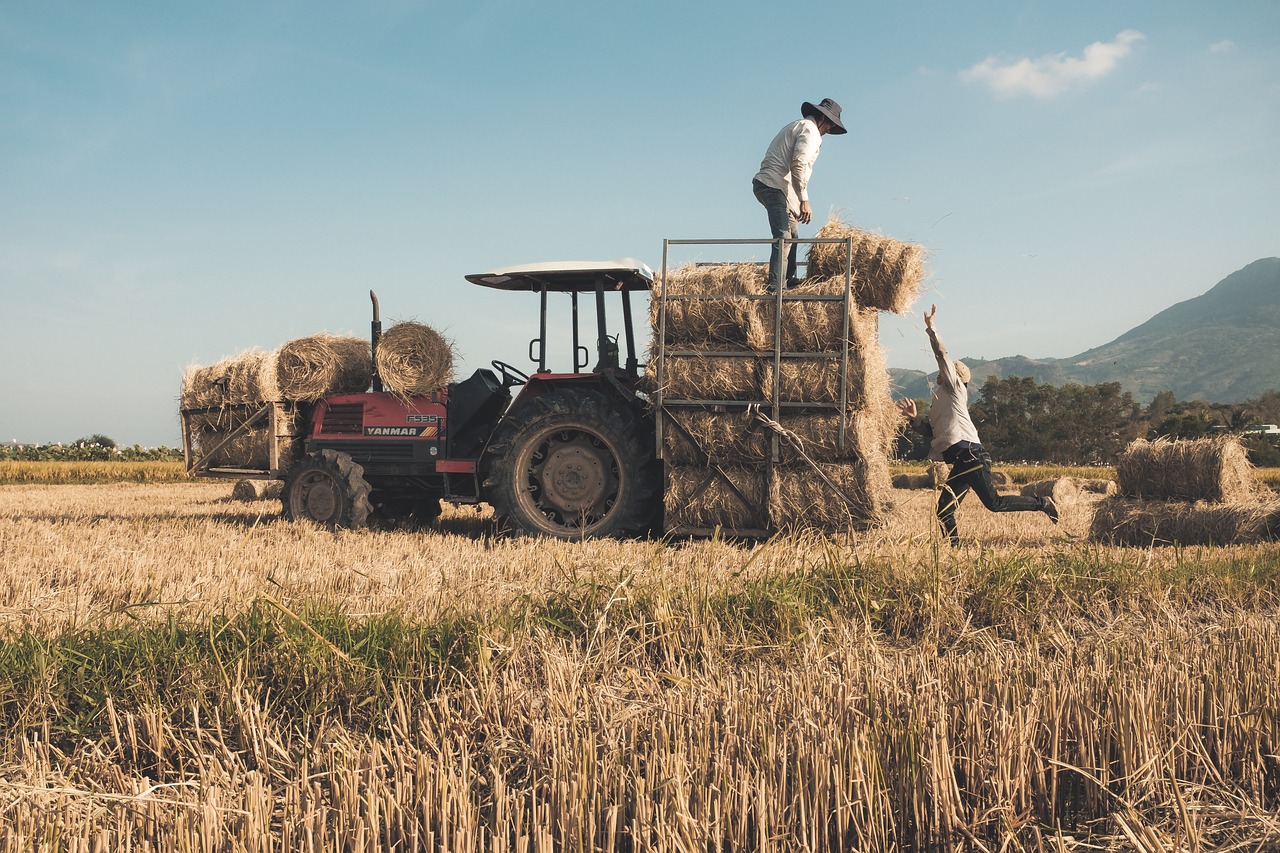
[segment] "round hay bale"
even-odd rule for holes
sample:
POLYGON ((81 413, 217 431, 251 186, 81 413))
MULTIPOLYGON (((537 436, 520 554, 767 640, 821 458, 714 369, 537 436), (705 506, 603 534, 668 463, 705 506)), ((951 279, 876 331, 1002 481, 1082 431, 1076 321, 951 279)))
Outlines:
POLYGON ((834 216, 814 234, 817 238, 853 239, 851 262, 846 245, 817 243, 810 245, 807 270, 809 277, 838 278, 843 281, 847 265, 852 268, 854 288, 858 304, 862 306, 900 314, 908 312, 918 296, 925 274, 925 251, 922 246, 900 241, 850 226, 834 216))
POLYGON ((893 488, 898 489, 912 490, 935 489, 936 485, 932 476, 928 473, 913 473, 905 472, 893 476, 891 482, 893 488))
POLYGON ((282 491, 282 482, 278 480, 261 480, 241 479, 236 482, 231 493, 232 500, 248 502, 252 501, 278 499, 282 491))
POLYGON ((1080 488, 1078 482, 1072 477, 1055 478, 1037 481, 1023 485, 1020 490, 1022 496, 1051 497, 1056 505, 1060 507, 1079 501, 1080 495, 1080 488))
POLYGON ((1163 501, 1186 501, 1239 502, 1257 498, 1259 486, 1243 445, 1236 436, 1227 436, 1188 440, 1158 438, 1153 441, 1137 439, 1118 458, 1116 468, 1119 494, 1128 498, 1163 501))
POLYGON ((402 396, 421 396, 441 388, 453 380, 454 354, 452 346, 446 339, 430 326, 412 321, 403 321, 392 326, 379 337, 376 355, 376 369, 387 391, 402 396))
POLYGON ((1097 478, 1093 479, 1080 480, 1080 486, 1082 491, 1087 493, 1108 496, 1115 495, 1118 490, 1118 486, 1115 480, 1109 479, 1097 478))
POLYGON ((1012 478, 1006 472, 993 470, 991 473, 992 484, 997 488, 1009 488, 1012 484, 1012 478))
POLYGON ((276 351, 274 359, 264 366, 269 378, 261 383, 264 387, 273 384, 278 391, 278 399, 295 401, 312 402, 331 394, 358 393, 367 390, 371 381, 372 365, 368 341, 362 338, 320 334, 290 341, 276 351))

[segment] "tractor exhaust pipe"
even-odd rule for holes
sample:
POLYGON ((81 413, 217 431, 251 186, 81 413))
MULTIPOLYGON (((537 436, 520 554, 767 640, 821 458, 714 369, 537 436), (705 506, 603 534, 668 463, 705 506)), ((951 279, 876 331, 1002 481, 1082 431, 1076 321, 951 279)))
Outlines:
POLYGON ((373 392, 383 392, 383 386, 381 378, 377 370, 377 352, 382 330, 378 299, 374 291, 370 290, 369 294, 372 302, 371 343, 372 385, 373 392))

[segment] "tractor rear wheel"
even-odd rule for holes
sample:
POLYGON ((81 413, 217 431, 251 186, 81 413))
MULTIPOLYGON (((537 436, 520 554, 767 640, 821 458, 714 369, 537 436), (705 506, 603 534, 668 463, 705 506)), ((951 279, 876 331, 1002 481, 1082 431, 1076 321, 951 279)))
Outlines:
POLYGON ((369 499, 370 485, 365 481, 363 467, 354 462, 348 454, 329 449, 305 457, 290 470, 282 495, 284 516, 290 520, 307 520, 331 528, 362 528, 366 526, 372 507, 369 499))
POLYGON ((653 433, 644 417, 595 391, 567 389, 541 396, 505 418, 488 449, 492 459, 485 482, 485 500, 492 505, 500 526, 510 531, 568 539, 645 534, 651 529, 660 501, 660 481, 654 460, 653 433))

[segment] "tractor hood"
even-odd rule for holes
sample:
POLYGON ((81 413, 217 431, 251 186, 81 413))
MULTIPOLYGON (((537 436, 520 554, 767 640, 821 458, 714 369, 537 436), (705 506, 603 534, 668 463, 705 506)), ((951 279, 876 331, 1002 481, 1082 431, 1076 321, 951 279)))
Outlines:
POLYGON ((512 291, 541 291, 544 287, 550 292, 594 292, 602 280, 606 291, 637 291, 651 289, 655 273, 647 266, 635 259, 625 258, 611 261, 560 261, 507 267, 489 272, 465 275, 467 280, 478 285, 512 291))

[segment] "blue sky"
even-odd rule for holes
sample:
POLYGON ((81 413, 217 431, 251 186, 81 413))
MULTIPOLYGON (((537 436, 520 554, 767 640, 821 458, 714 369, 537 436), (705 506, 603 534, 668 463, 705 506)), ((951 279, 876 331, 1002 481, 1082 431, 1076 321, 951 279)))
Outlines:
POLYGON ((849 134, 825 139, 810 188, 817 221, 838 210, 850 223, 927 246, 931 276, 911 317, 883 319, 882 338, 891 367, 930 367, 920 314, 936 301, 943 338, 957 357, 1066 357, 1103 343, 1254 260, 1280 254, 1280 4, 1270 0, 1107 2, 840 2, 782 6, 753 2, 360 2, 62 2, 0 4, 0 441, 50 442, 102 432, 125 444, 178 444, 176 400, 184 367, 322 331, 368 334, 370 288, 378 292, 385 321, 416 318, 455 340, 464 374, 497 358, 527 367, 527 342, 536 332, 536 299, 469 286, 463 274, 532 261, 632 257, 659 267, 663 239, 765 237, 768 226, 748 186, 768 142, 805 100, 838 99, 849 134))

